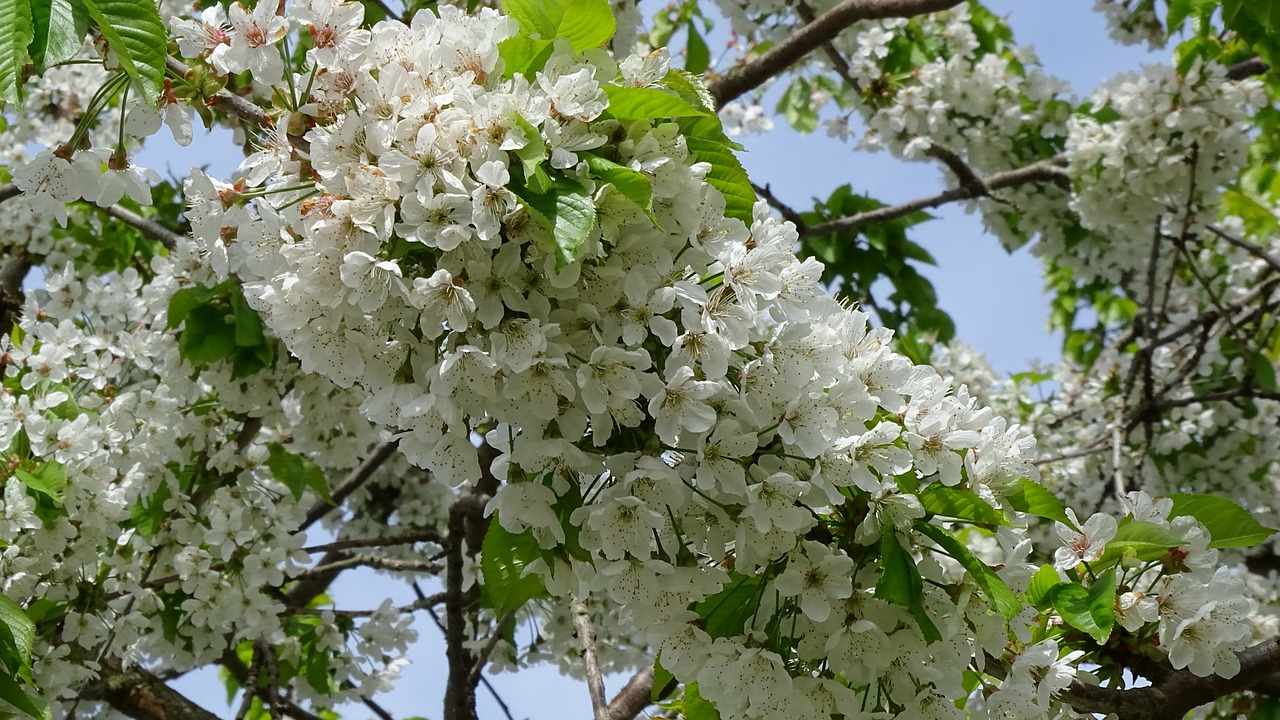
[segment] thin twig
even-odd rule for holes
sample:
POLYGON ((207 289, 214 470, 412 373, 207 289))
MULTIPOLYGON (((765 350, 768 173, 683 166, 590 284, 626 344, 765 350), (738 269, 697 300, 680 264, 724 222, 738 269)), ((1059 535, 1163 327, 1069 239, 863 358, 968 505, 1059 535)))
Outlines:
MULTIPOLYGON (((866 226, 899 218, 918 211, 936 207, 952 202, 974 199, 979 196, 971 190, 961 187, 948 190, 933 196, 918 199, 897 205, 879 208, 825 223, 808 227, 802 235, 808 236, 856 230, 866 226)), ((981 180, 981 184, 989 191, 1003 189, 1031 183, 1048 181, 1062 184, 1070 181, 1062 165, 1064 159, 1059 155, 1021 168, 995 173, 981 180)))
POLYGON ((173 250, 184 237, 163 225, 119 205, 113 205, 100 209, 105 213, 135 228, 148 237, 159 242, 167 248, 173 250))
POLYGON ((367 459, 348 473, 331 495, 334 502, 320 501, 309 510, 304 521, 298 531, 304 531, 332 510, 340 506, 346 498, 371 478, 375 471, 394 454, 399 441, 393 440, 380 444, 367 459))
POLYGON ((575 597, 570 604, 573 622, 581 653, 585 666, 588 690, 594 713, 594 720, 610 720, 610 714, 603 681, 595 639, 595 632, 585 602, 575 597))
POLYGON ((420 530, 411 532, 381 537, 360 538, 344 540, 318 545, 303 547, 303 551, 311 554, 369 547, 386 547, 405 544, 415 544, 421 542, 429 542, 441 545, 442 539, 436 530, 420 530))
POLYGON ((759 197, 763 198, 787 220, 795 224, 798 234, 806 235, 807 224, 799 213, 776 197, 772 192, 769 185, 760 186, 753 182, 752 187, 759 197))

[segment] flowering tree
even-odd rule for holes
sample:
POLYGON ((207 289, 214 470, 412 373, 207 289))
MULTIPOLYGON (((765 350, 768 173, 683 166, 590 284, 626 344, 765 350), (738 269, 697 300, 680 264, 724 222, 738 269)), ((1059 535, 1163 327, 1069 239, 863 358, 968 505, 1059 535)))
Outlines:
POLYGON ((1099 1, 1119 41, 1169 45, 1171 64, 1120 77, 1080 102, 978 0, 721 0, 735 43, 713 67, 705 38, 711 5, 685 0, 644 23, 632 0, 508 0, 486 3, 296 1, 191 5, 143 0, 0 0, 4 244, 0 416, 0 716, 120 715, 156 720, 216 717, 166 684, 189 669, 218 664, 243 717, 338 718, 336 706, 361 701, 377 716, 423 620, 435 621, 446 638, 444 720, 472 720, 483 671, 551 662, 584 677, 597 720, 630 720, 650 705, 683 718, 993 718, 1275 716, 1280 689, 1276 525, 1280 256, 1274 75, 1280 7, 1270 0, 1099 1), (1046 266, 1065 355, 1056 371, 999 378, 962 344, 915 266, 930 259, 906 234, 928 208, 964 201, 1009 249, 1031 242, 1046 266), (831 133, 912 161, 938 161, 953 187, 892 207, 841 188, 810 210, 788 207, 745 176, 731 136, 771 124, 759 101, 771 83, 785 87, 778 113, 799 130, 815 130, 825 104, 831 133), (195 121, 232 129, 242 160, 233 176, 164 179, 134 162, 140 146, 163 127, 185 146, 195 121), (326 591, 351 568, 369 568, 414 587, 416 602, 338 606, 326 591), (635 673, 609 697, 602 673, 635 673), (33 267, 44 268, 42 289, 21 291, 33 267))

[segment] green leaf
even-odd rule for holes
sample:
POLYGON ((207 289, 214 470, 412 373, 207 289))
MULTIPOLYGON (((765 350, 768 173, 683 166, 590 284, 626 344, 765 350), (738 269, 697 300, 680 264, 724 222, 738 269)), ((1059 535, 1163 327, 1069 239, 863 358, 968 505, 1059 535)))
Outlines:
POLYGON ((274 477, 291 491, 295 500, 301 499, 305 489, 309 488, 328 503, 334 504, 322 469, 307 458, 288 452, 281 443, 269 443, 269 455, 267 464, 274 477))
POLYGON ((702 697, 699 692, 697 682, 685 686, 683 701, 683 717, 687 720, 720 720, 720 714, 713 704, 702 697))
MULTIPOLYGON (((701 79, 689 71, 671 67, 664 78, 663 83, 692 105, 707 111, 710 116, 702 119, 715 128, 719 135, 708 139, 718 139, 725 144, 732 144, 735 150, 743 150, 742 146, 731 142, 724 134, 718 119, 714 117, 714 100, 701 79)), ((708 136, 690 131, 688 127, 683 128, 686 135, 708 136)))
POLYGON ((588 167, 592 174, 604 181, 613 185, 622 195, 642 209, 654 225, 659 226, 652 206, 653 198, 652 185, 648 177, 630 168, 600 157, 588 154, 585 158, 588 167))
POLYGON ((567 39, 575 52, 601 46, 611 38, 616 30, 616 23, 608 0, 504 0, 502 4, 504 11, 516 19, 524 33, 534 36, 536 40, 548 41, 560 37, 567 39))
POLYGON ((726 216, 740 220, 750 227, 753 220, 753 209, 757 199, 745 169, 729 147, 719 143, 694 137, 686 137, 687 148, 697 161, 709 163, 712 167, 705 177, 707 182, 724 196, 726 203, 726 216))
POLYGON ((228 357, 236 350, 236 332, 233 318, 223 311, 209 304, 193 307, 185 319, 186 325, 179 339, 179 351, 182 358, 194 366, 206 365, 228 357))
POLYGON ((1180 546, 1182 541, 1161 526, 1147 522, 1121 521, 1114 538, 1107 544, 1103 556, 1094 568, 1106 567, 1120 562, 1123 557, 1130 555, 1141 561, 1148 561, 1161 559, 1172 548, 1180 546))
POLYGON ((1024 477, 1013 489, 1003 496, 1015 510, 1036 516, 1057 521, 1073 529, 1078 530, 1067 515, 1062 505, 1055 496, 1042 486, 1024 477))
POLYGON ((29 48, 29 54, 38 72, 44 72, 47 68, 72 58, 82 45, 88 30, 88 18, 82 5, 68 0, 32 0, 31 4, 34 32, 29 48))
POLYGON ((21 712, 32 718, 40 720, 52 720, 51 709, 43 700, 28 694, 24 687, 6 674, 0 673, 0 700, 8 703, 21 712))
POLYGON ((933 540, 966 569, 974 579, 975 583, 984 591, 994 607, 1004 618, 1012 618, 1022 610, 1022 604, 1013 592, 998 574, 978 558, 950 533, 942 528, 926 522, 916 522, 916 529, 933 540))
MULTIPOLYGON (((558 29, 558 36, 568 39, 573 48, 577 52, 602 46, 610 40, 616 31, 616 22, 609 0, 569 0, 565 4, 564 13, 558 29)), ((537 2, 546 2, 546 0, 533 0, 537 2)))
POLYGON ((604 86, 604 90, 609 100, 608 113, 616 119, 625 120, 694 117, 706 116, 709 112, 691 104, 679 96, 654 88, 644 88, 629 86, 604 86))
POLYGON ((1025 594, 1026 599, 1028 603, 1042 609, 1052 604, 1052 594, 1058 586, 1064 584, 1057 570, 1052 565, 1046 564, 1041 566, 1032 578, 1025 594))
POLYGON ((525 146, 515 151, 517 156, 521 160, 524 177, 530 190, 541 195, 551 188, 552 182, 542 165, 549 157, 547 147, 540 130, 517 112, 514 116, 516 125, 520 128, 526 138, 525 146))
POLYGON ((0 23, 0 100, 18 106, 21 102, 24 67, 27 60, 27 49, 34 36, 34 30, 31 7, 28 0, 0 0, 0 18, 4 18, 0 23))
MULTIPOLYGON (((17 603, 0 592, 0 627, 6 632, 5 639, 10 642, 15 656, 16 674, 25 679, 30 679, 31 656, 35 634, 35 624, 17 603)), ((0 673, 0 677, 4 677, 4 673, 0 673)))
POLYGON ((673 674, 660 664, 661 654, 659 653, 654 662, 654 679, 650 695, 651 702, 656 702, 662 698, 663 692, 667 686, 674 678, 673 674))
POLYGON ((494 514, 484 538, 481 551, 481 564, 484 580, 481 597, 482 605, 494 610, 499 617, 520 608, 530 599, 547 595, 541 577, 536 574, 523 575, 525 568, 542 554, 531 530, 518 535, 505 531, 494 514))
POLYGON ((40 493, 61 504, 64 498, 67 482, 65 468, 59 463, 50 461, 37 466, 34 471, 29 472, 21 468, 16 468, 14 472, 16 477, 28 488, 40 493))
POLYGON ((499 43, 498 50, 504 64, 503 76, 509 78, 520 74, 532 79, 533 74, 542 70, 554 49, 554 43, 550 40, 537 40, 522 34, 505 39, 499 43))
POLYGON ((1247 547, 1259 544, 1278 531, 1262 526, 1250 513, 1229 499, 1209 495, 1181 494, 1171 495, 1173 507, 1169 517, 1191 516, 1205 526, 1211 537, 1208 548, 1247 547))
POLYGON ((687 23, 688 35, 688 41, 686 52, 685 70, 696 75, 704 72, 710 64, 710 51, 705 41, 697 30, 692 19, 687 23))
POLYGON ((172 492, 168 483, 161 480, 156 490, 145 501, 140 501, 130 509, 133 526, 142 537, 149 539, 155 536, 167 517, 164 504, 171 496, 172 492))
POLYGON ((924 508, 932 514, 987 525, 1009 525, 1010 523, 1005 514, 990 505, 971 491, 957 487, 948 487, 939 483, 933 483, 918 495, 924 508))
POLYGON ((916 603, 922 592, 922 579, 913 557, 900 543, 895 532, 890 529, 882 534, 880 545, 881 553, 880 561, 881 569, 881 577, 875 588, 875 596, 896 604, 909 607, 916 603))
POLYGON ((178 327, 196 307, 210 303, 217 291, 213 288, 197 285, 178 290, 171 296, 167 316, 167 328, 172 329, 178 327))
POLYGON ((81 3, 119 59, 121 67, 139 87, 146 101, 153 106, 158 103, 163 84, 168 35, 156 5, 150 0, 76 0, 81 3))
POLYGON ((234 316, 234 337, 235 345, 241 347, 256 347, 266 342, 260 315, 247 304, 238 288, 233 288, 230 294, 230 298, 234 316))
POLYGON ((713 638, 726 637, 741 634, 746 624, 755 612, 759 603, 760 577, 750 577, 731 572, 730 583, 721 590, 696 604, 695 611, 703 620, 705 631, 713 638))
POLYGON ((1088 634, 1100 645, 1104 645, 1109 637, 1114 626, 1114 617, 1116 582, 1116 572, 1114 568, 1100 575, 1089 589, 1075 583, 1063 583, 1054 592, 1054 607, 1066 622, 1073 627, 1088 634))
POLYGON ((524 187, 516 186, 512 188, 524 203, 534 218, 552 233, 557 266, 562 267, 580 259, 580 252, 595 226, 595 206, 593 198, 581 184, 564 177, 557 177, 552 188, 542 194, 537 194, 524 187))

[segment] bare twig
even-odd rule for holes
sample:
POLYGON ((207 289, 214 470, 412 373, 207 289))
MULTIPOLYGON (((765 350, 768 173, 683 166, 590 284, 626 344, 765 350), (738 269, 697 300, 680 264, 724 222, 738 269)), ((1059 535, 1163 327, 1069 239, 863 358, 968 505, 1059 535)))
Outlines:
MULTIPOLYGON (((982 195, 960 186, 926 198, 921 198, 897 205, 879 208, 818 225, 809 226, 802 235, 807 236, 856 230, 866 226, 899 218, 921 210, 937 207, 952 202, 973 199, 982 195)), ((979 182, 988 192, 1038 182, 1068 183, 1069 179, 1062 166, 1064 159, 1059 155, 1024 167, 992 174, 979 182)))
POLYGON ((387 547, 396 545, 411 544, 422 542, 441 543, 442 539, 435 530, 419 530, 411 532, 378 537, 347 539, 319 545, 304 547, 303 551, 309 553, 329 552, 369 547, 387 547))
POLYGON ((133 227, 149 237, 159 242, 167 248, 172 249, 182 240, 182 236, 159 223, 143 216, 119 205, 114 205, 100 209, 105 213, 133 227))
POLYGON ((758 87, 837 36, 842 30, 859 21, 892 18, 907 18, 948 9, 960 4, 962 0, 845 0, 802 27, 758 57, 738 67, 710 85, 709 89, 719 107, 758 87))
POLYGON ((302 579, 357 567, 367 567, 372 569, 399 572, 438 573, 441 568, 438 563, 426 561, 402 560, 367 554, 363 554, 341 558, 334 561, 321 564, 298 573, 295 577, 302 579))
POLYGON ((759 196, 767 201, 769 205, 776 209, 785 219, 791 222, 796 226, 798 233, 804 235, 806 231, 807 225, 799 213, 776 197, 772 192, 769 185, 762 186, 752 183, 752 187, 759 196))
POLYGON ((594 720, 610 720, 611 716, 606 698, 595 639, 595 632, 585 602, 575 597, 571 601, 570 607, 574 626, 585 668, 588 690, 594 712, 594 720))
POLYGON ((399 441, 393 440, 380 444, 372 454, 346 476, 332 493, 333 502, 321 501, 309 510, 304 521, 298 531, 305 530, 322 518, 330 511, 340 506, 345 499, 371 478, 375 471, 394 454, 399 441))
POLYGON ((23 194, 21 190, 13 183, 8 183, 0 186, 0 203, 17 197, 23 194))

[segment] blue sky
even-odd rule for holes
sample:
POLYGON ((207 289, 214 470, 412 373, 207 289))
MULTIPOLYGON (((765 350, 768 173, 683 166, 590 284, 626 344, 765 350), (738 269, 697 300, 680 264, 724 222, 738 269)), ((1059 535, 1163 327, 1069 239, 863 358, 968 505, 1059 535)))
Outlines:
MULTIPOLYGON (((927 272, 938 292, 940 305, 956 320, 959 336, 986 354, 1000 372, 1025 370, 1032 360, 1051 361, 1057 358, 1059 341, 1047 334, 1048 299, 1043 295, 1040 265, 1026 250, 1010 255, 982 230, 980 221, 953 207, 935 211, 938 219, 915 228, 913 238, 934 254, 939 266, 927 272)), ((785 202, 801 208, 845 182, 890 204, 938 192, 944 186, 941 169, 928 163, 903 164, 884 154, 855 153, 846 145, 826 138, 821 131, 802 138, 780 121, 772 134, 745 138, 744 164, 756 182, 768 183, 785 202)), ((1090 11, 1092 1, 988 0, 987 5, 998 14, 1007 15, 1020 42, 1033 44, 1046 70, 1070 82, 1083 97, 1103 80, 1147 62, 1161 62, 1166 56, 1119 46, 1108 39, 1102 17, 1090 11)), ((490 678, 516 717, 543 720, 592 716, 585 684, 563 677, 548 667, 490 678)), ((421 639, 396 691, 386 697, 385 707, 398 719, 415 716, 439 719, 445 678, 442 640, 434 625, 424 615, 418 624, 421 639)), ((370 573, 354 573, 345 578, 332 593, 341 608, 373 608, 387 592, 399 602, 411 602, 410 592, 370 573)), ((213 670, 187 676, 174 683, 180 690, 223 717, 234 716, 213 670)), ((174 159, 200 156, 157 142, 140 161, 166 173, 187 174, 174 159)), ((478 694, 481 720, 500 720, 504 716, 483 687, 478 694)), ((207 154, 196 162, 209 162, 212 171, 223 176, 231 172, 225 160, 207 154)), ((349 720, 372 717, 366 709, 357 705, 343 716, 349 720)), ((606 678, 606 690, 612 694, 626 678, 606 678)))

